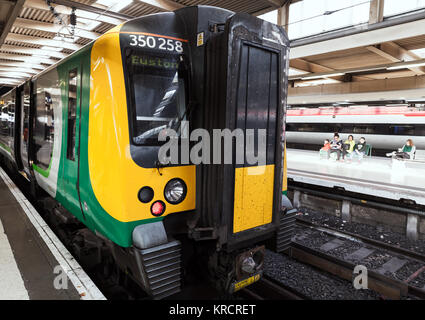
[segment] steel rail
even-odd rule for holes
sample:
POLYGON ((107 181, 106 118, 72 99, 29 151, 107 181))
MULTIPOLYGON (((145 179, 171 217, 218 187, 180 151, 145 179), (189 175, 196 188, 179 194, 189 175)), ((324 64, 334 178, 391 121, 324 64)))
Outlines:
MULTIPOLYGON (((304 187, 296 186, 292 184, 289 187, 289 189, 297 190, 309 194, 330 199, 339 200, 346 200, 352 203, 360 205, 367 206, 379 209, 383 209, 391 211, 398 212, 406 214, 411 214, 421 216, 425 216, 425 211, 422 211, 414 209, 383 203, 380 202, 367 200, 350 196, 333 193, 324 192, 325 191, 320 191, 304 187)), ((337 190, 333 189, 334 193, 337 190)))
POLYGON ((259 281, 241 290, 239 294, 245 295, 248 299, 257 300, 308 300, 309 298, 293 289, 282 284, 268 277, 263 276, 259 281))
MULTIPOLYGON (((293 242, 290 254, 293 258, 301 262, 309 264, 315 267, 341 278, 349 281, 353 281, 353 271, 356 266, 356 264, 349 262, 314 249, 296 242, 293 242)), ((392 299, 400 299, 404 296, 411 295, 421 299, 425 299, 425 290, 412 286, 402 281, 396 280, 372 270, 368 270, 368 288, 379 293, 385 297, 392 299)))
POLYGON ((396 253, 401 254, 412 259, 418 260, 425 263, 425 255, 420 253, 415 252, 401 247, 394 246, 384 242, 376 240, 357 234, 327 226, 326 227, 297 217, 296 223, 316 229, 321 229, 318 231, 328 231, 329 234, 336 236, 338 236, 337 233, 345 234, 352 238, 360 240, 363 243, 369 244, 375 247, 387 250, 396 253))

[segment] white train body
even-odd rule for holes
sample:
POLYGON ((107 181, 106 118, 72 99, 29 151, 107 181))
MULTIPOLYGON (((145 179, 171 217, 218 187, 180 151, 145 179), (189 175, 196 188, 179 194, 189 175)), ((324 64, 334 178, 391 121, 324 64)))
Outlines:
POLYGON ((288 144, 311 145, 322 145, 324 140, 333 138, 333 132, 338 132, 343 140, 347 139, 348 135, 352 134, 357 142, 360 137, 365 137, 366 141, 372 145, 374 149, 381 149, 396 150, 404 145, 405 142, 408 138, 413 140, 418 149, 425 149, 425 110, 421 109, 404 106, 391 107, 385 106, 374 107, 359 106, 355 107, 335 107, 301 108, 288 109, 286 123, 286 136, 288 144))

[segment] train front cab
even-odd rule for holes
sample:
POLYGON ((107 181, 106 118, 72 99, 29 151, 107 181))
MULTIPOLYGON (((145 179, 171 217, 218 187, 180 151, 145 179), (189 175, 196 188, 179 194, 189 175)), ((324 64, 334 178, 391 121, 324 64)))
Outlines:
MULTIPOLYGON (((265 250, 261 243, 276 237, 279 231, 282 209, 284 126, 283 121, 285 112, 289 42, 282 28, 246 14, 235 14, 229 11, 205 6, 183 8, 175 12, 152 15, 130 21, 113 29, 96 41, 91 51, 90 120, 89 124, 88 161, 91 185, 97 200, 108 215, 127 225, 126 232, 133 230, 130 242, 133 250, 124 249, 128 244, 113 247, 115 258, 156 299, 176 292, 180 289, 182 256, 181 235, 189 236, 194 242, 199 254, 196 259, 209 269, 216 285, 226 292, 236 291, 261 277, 265 250), (258 129, 266 129, 266 162, 256 165, 248 164, 248 154, 244 153, 242 163, 224 164, 224 153, 219 164, 180 163, 176 165, 162 165, 158 163, 158 135, 165 126, 177 127, 181 140, 196 128, 206 129, 212 138, 214 129, 241 129, 246 135, 247 129, 254 129, 253 141, 258 141, 258 129), (174 203, 166 195, 168 185, 179 182, 184 196, 174 203), (190 128, 180 126, 182 119, 190 122, 190 128)), ((233 152, 237 151, 233 140, 233 152)))

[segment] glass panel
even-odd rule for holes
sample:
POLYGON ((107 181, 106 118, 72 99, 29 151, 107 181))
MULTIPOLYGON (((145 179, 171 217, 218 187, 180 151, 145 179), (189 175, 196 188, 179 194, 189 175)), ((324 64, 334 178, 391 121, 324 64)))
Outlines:
POLYGON ((77 69, 74 69, 69 72, 68 101, 68 123, 67 146, 67 158, 71 160, 75 160, 75 153, 76 131, 76 120, 77 98, 77 69))
POLYGON ((396 0, 385 0, 384 5, 384 17, 392 16, 414 10, 422 8, 425 8, 425 0, 402 0, 404 1, 396 0))
POLYGON ((14 125, 15 117, 15 89, 9 93, 1 98, 0 113, 0 142, 3 148, 7 150, 8 152, 13 153, 14 147, 13 143, 14 131, 15 123, 14 125))
POLYGON ((273 10, 273 11, 263 14, 257 17, 259 18, 272 23, 277 24, 278 12, 277 10, 273 10))
POLYGON ((133 142, 136 144, 158 145, 158 135, 160 131, 166 128, 171 128, 178 131, 180 125, 180 121, 183 117, 186 109, 185 96, 185 87, 180 68, 180 57, 168 55, 155 55, 143 53, 137 53, 133 51, 127 58, 127 65, 129 77, 130 87, 131 104, 133 113, 133 142))
POLYGON ((367 22, 369 18, 369 1, 361 0, 304 0, 291 4, 290 8, 288 33, 290 39, 294 39, 314 35, 319 33, 359 24, 367 22))
POLYGON ((54 127, 55 119, 54 108, 59 106, 61 96, 60 95, 60 87, 58 81, 57 70, 53 70, 43 75, 37 80, 36 89, 36 112, 35 121, 34 136, 36 159, 35 164, 39 167, 45 170, 49 168, 50 162, 53 154, 54 132, 54 127))
POLYGON ((24 166, 27 167, 28 159, 28 152, 27 154, 28 148, 29 126, 29 118, 30 100, 29 83, 25 83, 24 89, 21 93, 21 103, 22 107, 21 124, 21 155, 24 166))

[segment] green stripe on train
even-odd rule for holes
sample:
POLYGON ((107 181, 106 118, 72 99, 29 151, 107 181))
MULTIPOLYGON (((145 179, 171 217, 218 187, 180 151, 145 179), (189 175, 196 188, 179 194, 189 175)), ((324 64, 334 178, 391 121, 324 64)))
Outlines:
POLYGON ((57 67, 61 84, 63 112, 62 145, 56 200, 58 201, 90 229, 94 232, 98 232, 122 247, 128 247, 132 246, 132 233, 134 228, 139 225, 163 220, 162 217, 129 222, 122 222, 115 219, 106 212, 97 200, 91 185, 89 169, 88 156, 89 113, 90 95, 90 59, 92 46, 88 46, 65 61, 57 67), (76 66, 79 66, 81 71, 81 116, 77 112, 77 117, 76 121, 80 124, 80 136, 76 138, 76 145, 80 142, 79 185, 79 194, 77 188, 73 185, 66 182, 71 180, 72 166, 66 157, 67 153, 67 137, 68 123, 67 118, 68 110, 67 101, 68 97, 67 92, 68 75, 70 70, 76 66), (79 195, 82 201, 80 207, 79 195))

